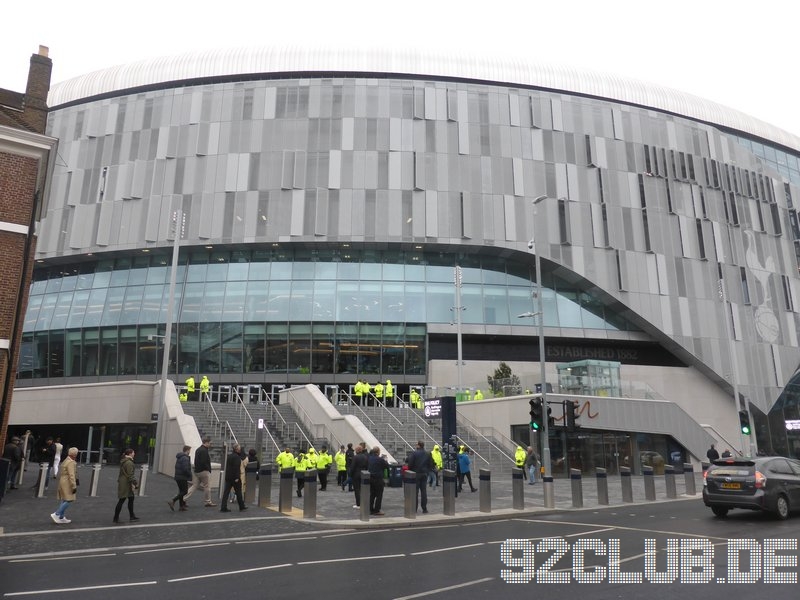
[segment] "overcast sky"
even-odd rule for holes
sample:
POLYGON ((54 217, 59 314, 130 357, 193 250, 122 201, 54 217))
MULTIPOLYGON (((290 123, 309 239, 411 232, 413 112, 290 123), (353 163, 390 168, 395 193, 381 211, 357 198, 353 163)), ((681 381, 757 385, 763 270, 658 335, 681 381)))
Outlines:
POLYGON ((41 0, 32 5, 16 2, 2 7, 3 31, 0 37, 0 88, 24 92, 29 58, 42 45, 48 46, 54 64, 53 83, 100 69, 153 57, 218 48, 280 44, 329 44, 390 46, 477 52, 618 74, 671 87, 724 104, 800 135, 798 40, 800 29, 800 0, 670 0, 662 3, 637 0, 484 0, 480 1, 406 0, 399 2, 348 0, 296 0, 291 2, 228 0, 224 2, 169 0, 138 0, 134 2, 41 0))

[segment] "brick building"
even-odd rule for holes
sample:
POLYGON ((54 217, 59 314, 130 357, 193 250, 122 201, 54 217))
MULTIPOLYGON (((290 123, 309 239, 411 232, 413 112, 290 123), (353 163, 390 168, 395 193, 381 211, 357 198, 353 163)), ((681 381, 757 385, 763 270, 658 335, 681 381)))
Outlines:
POLYGON ((48 49, 41 45, 38 53, 31 56, 27 87, 23 93, 0 89, 0 249, 0 368, 0 392, 2 399, 0 406, 0 448, 5 445, 7 425, 16 373, 22 325, 26 307, 34 257, 36 234, 35 229, 56 151, 57 140, 44 135, 48 110, 46 101, 50 85, 52 62, 48 57, 48 49))

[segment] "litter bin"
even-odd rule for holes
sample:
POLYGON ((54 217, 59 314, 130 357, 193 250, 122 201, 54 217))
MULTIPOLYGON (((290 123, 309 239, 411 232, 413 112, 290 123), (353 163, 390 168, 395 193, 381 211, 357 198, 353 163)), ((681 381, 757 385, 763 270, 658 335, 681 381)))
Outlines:
POLYGON ((389 465, 389 470, 388 483, 389 487, 402 487, 402 468, 400 464, 389 465))

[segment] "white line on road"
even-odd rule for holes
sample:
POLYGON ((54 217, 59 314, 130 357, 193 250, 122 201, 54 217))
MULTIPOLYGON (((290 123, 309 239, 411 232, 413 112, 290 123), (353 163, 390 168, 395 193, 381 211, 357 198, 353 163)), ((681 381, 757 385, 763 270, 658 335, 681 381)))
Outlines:
POLYGON ((41 590, 36 590, 21 592, 4 593, 5 597, 30 595, 56 593, 61 594, 67 592, 120 588, 158 584, 156 581, 146 581, 144 582, 139 582, 116 584, 112 584, 71 588, 64 588, 41 590))
POLYGON ((450 586, 427 591, 416 594, 396 598, 393 600, 410 600, 453 590, 493 580, 493 577, 489 577, 480 579, 450 586))
MULTIPOLYGON (((670 535, 678 537, 691 537, 707 539, 717 539, 721 540, 728 539, 715 536, 710 536, 706 534, 698 534, 686 532, 673 531, 668 531, 646 528, 641 528, 617 525, 608 526, 604 524, 557 521, 534 519, 525 519, 519 518, 514 520, 532 523, 537 523, 553 525, 592 526, 590 527, 610 527, 610 529, 649 533, 670 535)), ((549 536, 552 537, 567 537, 565 536, 549 536)))
POLYGON ((405 557, 405 554, 393 554, 391 555, 382 555, 372 556, 331 559, 312 561, 304 561, 295 563, 298 565, 307 565, 331 563, 344 562, 368 560, 374 560, 405 557))
POLYGON ((273 565, 262 567, 258 567, 233 571, 213 573, 187 577, 166 580, 170 583, 181 582, 201 579, 225 576, 262 571, 286 567, 292 566, 291 562, 283 564, 273 565))
POLYGON ((125 552, 124 555, 130 555, 150 553, 169 551, 201 548, 228 545, 230 542, 222 542, 220 543, 212 543, 197 545, 176 546, 165 548, 157 548, 142 550, 125 552))
POLYGON ((454 550, 458 550, 467 548, 481 546, 485 543, 476 543, 472 544, 452 547, 446 547, 438 549, 429 550, 410 553, 410 556, 415 556, 449 551, 454 550))
POLYGON ((272 539, 250 540, 239 541, 235 542, 236 545, 243 544, 250 544, 273 543, 284 543, 294 541, 304 541, 317 539, 317 536, 312 536, 308 537, 304 537, 287 539, 272 539))
POLYGON ((117 553, 107 553, 105 554, 77 555, 72 556, 50 557, 35 558, 23 559, 17 559, 9 561, 11 563, 32 562, 76 559, 91 558, 113 556, 117 553))

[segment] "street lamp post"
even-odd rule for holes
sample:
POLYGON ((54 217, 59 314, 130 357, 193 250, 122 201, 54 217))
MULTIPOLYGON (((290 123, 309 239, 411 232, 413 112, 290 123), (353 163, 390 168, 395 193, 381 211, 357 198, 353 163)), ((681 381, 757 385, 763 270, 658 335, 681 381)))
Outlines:
MULTIPOLYGON (((538 316, 539 357, 540 361, 540 379, 543 422, 541 446, 542 460, 544 468, 543 482, 545 507, 554 507, 554 495, 549 440, 549 423, 547 397, 545 349, 543 319, 542 272, 540 254, 537 250, 535 232, 529 243, 529 249, 533 251, 535 260, 536 282, 536 292, 538 300, 538 313, 525 313, 519 316, 520 318, 538 316)), ((547 198, 546 194, 537 197, 532 201, 534 221, 533 226, 535 231, 538 204, 547 198)))
POLYGON ((169 296, 167 309, 165 334, 163 338, 163 351, 159 401, 158 421, 156 427, 156 436, 154 452, 153 471, 160 472, 160 466, 161 447, 163 443, 164 430, 166 425, 165 404, 167 380, 168 376, 169 360, 175 298, 176 277, 179 254, 179 246, 183 229, 183 217, 182 210, 178 209, 175 213, 175 226, 169 290, 169 296))

